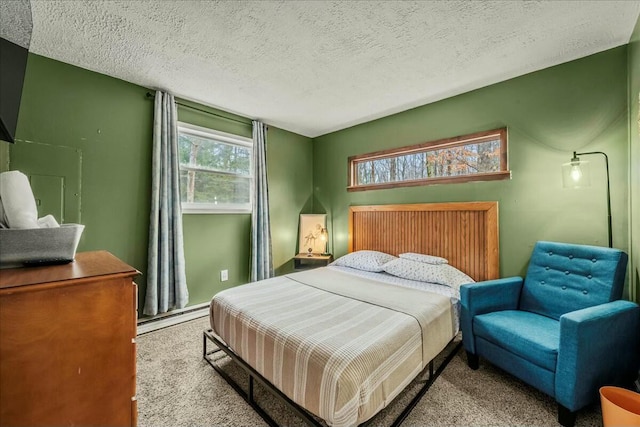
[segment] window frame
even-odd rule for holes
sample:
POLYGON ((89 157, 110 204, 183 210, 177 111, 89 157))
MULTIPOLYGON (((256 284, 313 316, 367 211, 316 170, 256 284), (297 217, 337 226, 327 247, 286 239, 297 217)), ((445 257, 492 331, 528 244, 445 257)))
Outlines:
POLYGON ((348 157, 347 186, 347 192, 415 186, 458 183, 478 181, 487 181, 502 180, 511 178, 508 162, 508 146, 507 127, 501 128, 448 138, 441 139, 403 147, 389 149, 363 154, 348 157), (355 182, 357 178, 357 166, 360 162, 403 156, 409 154, 440 149, 452 148, 476 142, 490 141, 491 140, 500 139, 500 170, 495 172, 478 173, 463 175, 440 177, 423 178, 374 184, 364 184, 360 185, 355 182))
MULTIPOLYGON (((250 173, 248 177, 250 179, 249 198, 249 203, 243 204, 217 203, 190 203, 181 201, 182 214, 249 214, 252 212, 255 181, 254 175, 253 152, 254 144, 251 138, 245 137, 179 121, 177 124, 177 136, 183 133, 199 137, 218 141, 232 145, 240 146, 249 148, 251 152, 250 163, 250 173)), ((180 171, 187 170, 194 170, 202 172, 213 172, 206 169, 196 167, 190 168, 185 168, 180 162, 178 166, 180 171)), ((248 176, 231 172, 219 171, 218 173, 246 178, 248 176)))

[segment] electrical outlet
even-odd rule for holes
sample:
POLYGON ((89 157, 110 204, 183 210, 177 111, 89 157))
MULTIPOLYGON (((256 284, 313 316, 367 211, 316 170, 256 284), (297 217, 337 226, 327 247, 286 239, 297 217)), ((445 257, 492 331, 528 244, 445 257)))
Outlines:
POLYGON ((220 271, 220 280, 223 281, 227 281, 228 279, 228 270, 226 269, 220 271))

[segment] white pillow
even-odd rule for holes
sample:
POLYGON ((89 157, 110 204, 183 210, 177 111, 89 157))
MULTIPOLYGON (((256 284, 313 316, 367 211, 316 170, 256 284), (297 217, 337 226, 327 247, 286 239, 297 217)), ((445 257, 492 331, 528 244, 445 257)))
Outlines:
POLYGON ((18 171, 7 171, 0 174, 0 198, 2 199, 4 214, 6 221, 6 225, 10 228, 24 229, 39 228, 37 221, 37 208, 34 196, 28 179, 26 175, 18 171))
POLYGON ((383 266, 390 261, 398 259, 397 257, 383 252, 367 250, 362 250, 360 251, 353 252, 339 258, 329 265, 349 267, 360 270, 372 272, 380 272, 384 271, 383 266))
POLYGON ((401 258, 407 259, 418 262, 422 262, 422 263, 438 265, 443 264, 448 264, 448 260, 445 258, 430 255, 415 253, 403 253, 398 256, 401 258))
POLYGON ((444 285, 458 290, 462 284, 475 282, 474 280, 461 271, 447 264, 427 264, 422 262, 418 262, 403 258, 398 258, 384 265, 384 271, 392 275, 406 279, 444 285))

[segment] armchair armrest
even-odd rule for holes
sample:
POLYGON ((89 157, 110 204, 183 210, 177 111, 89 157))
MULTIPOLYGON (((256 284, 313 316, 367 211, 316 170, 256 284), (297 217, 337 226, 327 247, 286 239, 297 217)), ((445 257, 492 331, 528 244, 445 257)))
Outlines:
POLYGON ((472 317, 476 315, 496 311, 517 309, 523 282, 520 276, 467 284, 460 286, 461 302, 462 306, 472 317))
POLYGON ((573 411, 577 410, 598 399, 598 389, 604 385, 620 385, 631 384, 634 374, 640 365, 640 307, 636 304, 628 301, 618 300, 607 303, 571 312, 560 317, 560 339, 555 383, 556 399, 560 404, 573 411))
POLYGON ((524 280, 520 277, 505 278, 474 283, 470 284, 466 284, 460 287, 461 313, 461 328, 463 335, 463 343, 466 350, 471 353, 475 354, 475 342, 472 325, 473 317, 477 315, 497 311, 517 309, 524 280))

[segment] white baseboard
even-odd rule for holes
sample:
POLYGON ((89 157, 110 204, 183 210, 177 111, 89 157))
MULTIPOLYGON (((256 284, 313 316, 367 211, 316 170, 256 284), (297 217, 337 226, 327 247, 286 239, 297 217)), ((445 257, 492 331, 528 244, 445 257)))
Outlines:
POLYGON ((205 317, 209 314, 209 303, 203 303, 182 309, 174 310, 153 317, 138 319, 137 326, 137 335, 139 335, 154 331, 198 318, 205 317))

